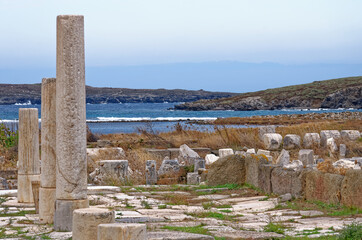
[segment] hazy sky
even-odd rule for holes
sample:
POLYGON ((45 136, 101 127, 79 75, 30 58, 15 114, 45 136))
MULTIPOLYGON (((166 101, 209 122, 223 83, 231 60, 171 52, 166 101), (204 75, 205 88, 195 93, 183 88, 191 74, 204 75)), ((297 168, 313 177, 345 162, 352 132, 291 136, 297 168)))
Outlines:
MULTIPOLYGON (((97 67, 139 65, 181 63, 194 63, 224 61, 234 61, 246 63, 258 63, 269 62, 288 65, 323 64, 362 64, 362 0, 142 0, 9 0, 0 0, 0 82, 15 82, 22 81, 8 73, 9 69, 16 70, 45 68, 55 70, 56 16, 62 14, 81 14, 85 16, 86 67, 97 67)), ((112 79, 107 85, 120 87, 125 79, 112 79)), ((40 82, 34 78, 29 79, 24 76, 23 82, 40 82)), ((140 88, 143 80, 139 80, 134 87, 140 88)), ((347 75, 362 74, 354 72, 342 72, 347 75)), ((147 74, 140 77, 147 82, 147 74)), ((305 79, 306 82, 321 79, 305 79)), ((155 87, 164 87, 156 83, 155 87)), ((39 69, 39 77, 43 73, 39 69)), ((338 73, 335 77, 341 77, 338 73)))

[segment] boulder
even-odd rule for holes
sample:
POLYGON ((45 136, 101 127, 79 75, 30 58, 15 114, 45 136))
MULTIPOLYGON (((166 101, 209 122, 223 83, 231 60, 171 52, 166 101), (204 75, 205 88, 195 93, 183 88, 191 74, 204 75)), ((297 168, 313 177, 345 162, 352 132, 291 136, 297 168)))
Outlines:
POLYGON ((341 193, 342 198, 341 199, 341 203, 344 205, 352 207, 353 206, 362 209, 362 171, 360 170, 348 170, 342 182, 341 193))
POLYGON ((286 149, 291 149, 300 148, 301 146, 301 139, 299 135, 292 134, 288 134, 284 137, 283 146, 286 149))
POLYGON ((159 176, 164 175, 169 175, 178 174, 180 170, 180 166, 178 160, 176 159, 172 160, 165 158, 162 163, 158 171, 158 174, 159 176))
POLYGON ((205 157, 205 163, 206 165, 210 165, 215 162, 219 159, 219 157, 213 154, 207 154, 205 157))
POLYGON ((340 132, 337 130, 322 130, 320 133, 321 141, 321 145, 324 147, 328 146, 327 145, 327 140, 330 138, 339 139, 341 136, 340 132))
POLYGON ((258 128, 259 130, 259 137, 262 141, 264 134, 269 133, 276 133, 276 127, 275 125, 272 125, 268 126, 263 126, 258 128))
POLYGON ((313 165, 314 163, 314 159, 313 154, 314 154, 313 150, 309 149, 301 149, 299 152, 299 159, 303 164, 304 166, 313 165))
POLYGON ((317 133, 306 133, 304 136, 303 140, 303 144, 304 148, 312 148, 314 146, 320 147, 320 135, 317 133))
POLYGON ((341 133, 341 137, 346 140, 354 141, 360 138, 361 137, 361 133, 357 130, 342 130, 341 133))
POLYGON ((245 182, 256 187, 259 187, 258 178, 259 180, 259 166, 262 164, 267 164, 268 162, 268 160, 266 158, 253 155, 250 155, 245 158, 246 177, 245 182))
POLYGON ((274 133, 266 133, 268 134, 264 134, 263 138, 263 142, 266 149, 271 150, 275 150, 279 149, 280 146, 282 142, 282 136, 280 134, 274 133))
POLYGON ((200 157, 195 151, 190 148, 185 144, 184 144, 180 146, 180 150, 179 154, 178 159, 182 165, 194 165, 195 161, 195 159, 199 159, 200 157))
POLYGON ((245 184, 245 158, 239 155, 231 155, 220 159, 211 165, 208 170, 207 177, 207 181, 208 185, 212 186, 232 183, 239 184, 245 184))
POLYGON ((352 161, 347 160, 343 159, 339 160, 333 163, 333 166, 337 168, 346 168, 353 169, 355 167, 355 163, 352 161))
POLYGON ((220 158, 225 157, 231 155, 235 154, 234 153, 233 149, 229 148, 224 148, 226 149, 219 149, 219 156, 220 158))
POLYGON ((282 166, 286 165, 290 163, 290 158, 289 151, 288 151, 284 149, 283 149, 277 159, 276 162, 277 165, 282 165, 282 166))
POLYGON ((301 171, 294 171, 290 169, 285 169, 282 167, 275 167, 271 173, 271 186, 272 192, 278 195, 280 195, 289 193, 294 197, 299 198, 302 194, 302 181, 300 178, 301 171))
POLYGON ((305 194, 306 200, 310 200, 315 201, 315 200, 325 202, 331 204, 336 204, 340 203, 341 197, 341 188, 342 182, 344 178, 342 175, 328 173, 324 173, 314 170, 307 173, 306 177, 306 181, 305 194))

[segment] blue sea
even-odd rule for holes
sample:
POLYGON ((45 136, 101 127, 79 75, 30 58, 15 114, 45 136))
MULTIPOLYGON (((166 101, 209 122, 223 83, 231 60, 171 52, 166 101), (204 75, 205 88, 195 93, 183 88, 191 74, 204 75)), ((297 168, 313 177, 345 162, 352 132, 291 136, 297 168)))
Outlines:
MULTIPOLYGON (((213 126, 207 125, 190 124, 188 121, 193 120, 213 120, 217 118, 236 117, 246 117, 260 115, 300 114, 308 113, 335 112, 340 112, 347 111, 346 109, 338 109, 334 110, 326 109, 281 110, 269 110, 247 111, 185 111, 167 110, 179 103, 125 103, 123 104, 87 104, 87 112, 86 110, 87 124, 92 132, 100 134, 117 133, 130 133, 137 132, 141 129, 150 128, 157 132, 166 132, 175 129, 175 124, 180 123, 186 127, 204 131, 213 130, 213 126)), ((29 103, 24 105, 0 105, 0 120, 7 124, 16 124, 18 117, 18 108, 38 108, 40 117, 40 105, 33 105, 29 103)), ((229 126, 232 127, 251 127, 249 126, 229 126)), ((362 111, 349 109, 348 111, 362 111)))

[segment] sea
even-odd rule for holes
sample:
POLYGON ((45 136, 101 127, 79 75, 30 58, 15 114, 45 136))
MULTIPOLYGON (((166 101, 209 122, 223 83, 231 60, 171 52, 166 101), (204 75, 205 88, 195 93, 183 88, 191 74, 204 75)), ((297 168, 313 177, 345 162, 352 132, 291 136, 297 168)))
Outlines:
MULTIPOLYGON (((288 114, 301 114, 310 113, 333 112, 356 111, 362 111, 362 109, 357 110, 353 109, 316 109, 272 110, 242 111, 191 111, 171 110, 177 103, 125 103, 121 104, 86 104, 86 114, 87 124, 91 131, 98 134, 123 133, 136 133, 145 130, 157 132, 166 132, 174 130, 177 124, 181 124, 184 128, 188 129, 204 131, 213 131, 215 126, 208 124, 195 124, 194 121, 205 121, 214 120, 218 118, 237 117, 243 117, 288 114)), ((6 105, 0 105, 0 121, 15 129, 18 121, 18 114, 19 108, 37 108, 39 111, 39 120, 41 115, 41 106, 29 103, 24 104, 6 105)), ((231 125, 227 127, 256 127, 251 125, 231 125)))

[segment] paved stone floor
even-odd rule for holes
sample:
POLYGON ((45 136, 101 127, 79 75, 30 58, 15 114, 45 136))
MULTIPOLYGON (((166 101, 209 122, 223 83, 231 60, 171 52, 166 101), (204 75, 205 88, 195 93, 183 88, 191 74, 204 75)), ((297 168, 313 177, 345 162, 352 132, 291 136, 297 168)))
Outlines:
MULTIPOLYGON (((116 222, 131 223, 146 223, 148 228, 148 239, 189 239, 261 239, 273 237, 278 237, 282 238, 286 235, 316 237, 328 234, 335 234, 347 224, 354 222, 362 222, 362 215, 331 217, 320 211, 312 210, 280 208, 285 203, 279 204, 277 198, 263 196, 251 189, 230 190, 226 188, 214 189, 199 189, 195 186, 138 186, 136 187, 89 187, 89 199, 91 207, 96 207, 112 209, 116 211, 116 222), (271 223, 281 226, 284 233, 266 232, 264 228, 271 223), (183 233, 186 231, 202 233, 205 235, 183 233)), ((17 204, 15 195, 17 191, 0 191, 1 212, 0 217, 0 238, 15 239, 70 239, 72 234, 68 232, 54 232, 51 225, 45 225, 39 224, 37 215, 32 205, 17 204)))

